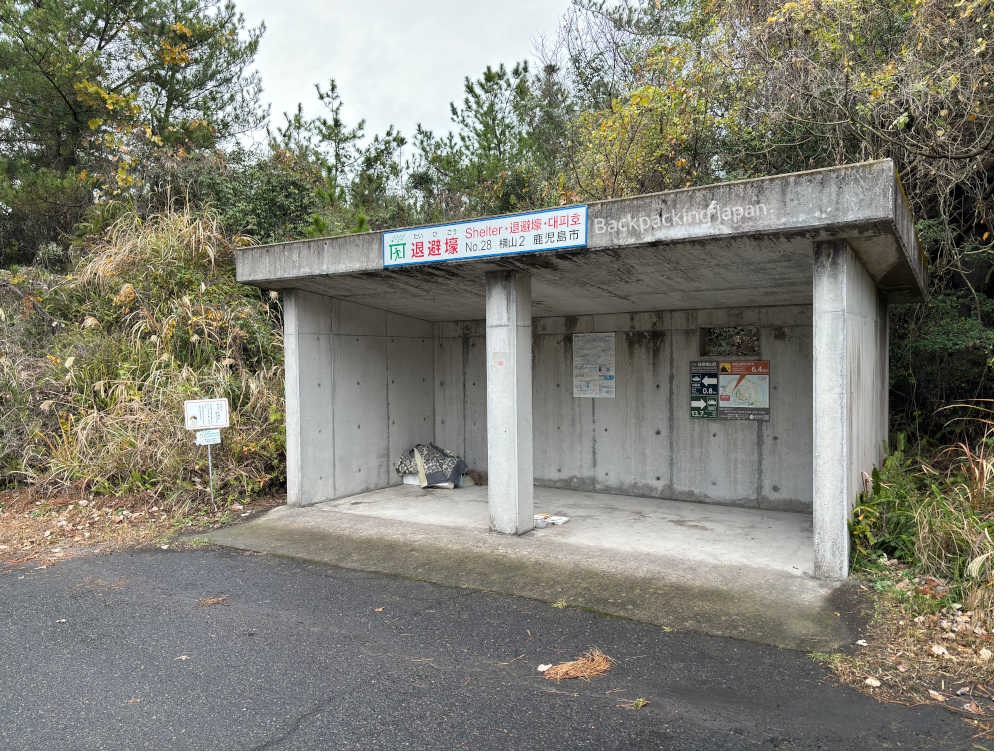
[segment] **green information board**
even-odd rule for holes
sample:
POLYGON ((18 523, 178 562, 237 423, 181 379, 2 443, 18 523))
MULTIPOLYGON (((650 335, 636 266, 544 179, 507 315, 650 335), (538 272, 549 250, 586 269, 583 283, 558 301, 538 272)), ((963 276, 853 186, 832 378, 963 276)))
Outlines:
POLYGON ((719 384, 718 371, 718 361, 690 361, 690 416, 698 418, 718 418, 718 388, 719 384))

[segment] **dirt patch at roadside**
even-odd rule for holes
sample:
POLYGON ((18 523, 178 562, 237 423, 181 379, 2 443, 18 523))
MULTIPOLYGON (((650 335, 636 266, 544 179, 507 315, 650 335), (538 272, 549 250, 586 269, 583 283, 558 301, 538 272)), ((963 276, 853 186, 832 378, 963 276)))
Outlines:
POLYGON ((178 536, 233 524, 273 508, 284 501, 281 493, 263 496, 248 503, 214 508, 196 503, 168 505, 152 491, 124 496, 50 496, 29 487, 0 491, 0 565, 7 566, 31 562, 52 563, 81 554, 164 543, 178 536))
POLYGON ((936 578, 913 576, 895 560, 884 560, 872 572, 861 575, 861 591, 872 596, 875 603, 873 614, 850 653, 813 655, 828 665, 836 679, 882 701, 912 706, 939 705, 961 715, 977 728, 977 737, 985 740, 993 737, 994 700, 993 627, 988 618, 948 599, 948 588, 936 578))

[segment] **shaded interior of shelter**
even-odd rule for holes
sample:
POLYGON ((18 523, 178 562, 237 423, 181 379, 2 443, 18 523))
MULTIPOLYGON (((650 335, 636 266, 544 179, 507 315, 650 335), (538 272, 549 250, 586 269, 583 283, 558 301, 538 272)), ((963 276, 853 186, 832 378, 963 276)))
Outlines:
POLYGON ((779 236, 706 244, 666 244, 572 255, 552 254, 311 278, 284 296, 298 298, 298 340, 328 339, 332 363, 331 388, 319 384, 318 407, 332 408, 333 467, 309 465, 327 472, 303 481, 302 503, 319 502, 401 483, 394 462, 414 444, 430 441, 460 454, 471 468, 487 470, 486 370, 484 274, 490 270, 517 269, 531 272, 533 304, 533 450, 535 485, 561 489, 809 513, 812 506, 812 238, 779 236), (710 420, 689 417, 690 360, 731 357, 767 360, 771 363, 770 421, 710 420), (615 333, 617 395, 612 399, 574 397, 572 364, 573 335, 582 332, 615 333), (759 331, 759 355, 705 354, 702 345, 704 328, 750 326, 759 331))

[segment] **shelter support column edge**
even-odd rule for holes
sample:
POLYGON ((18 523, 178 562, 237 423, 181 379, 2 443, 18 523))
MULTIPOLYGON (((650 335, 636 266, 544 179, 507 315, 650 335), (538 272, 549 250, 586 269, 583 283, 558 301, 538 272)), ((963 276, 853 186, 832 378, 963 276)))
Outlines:
POLYGON ((814 569, 817 577, 840 579, 848 576, 850 553, 848 520, 865 478, 883 459, 888 438, 888 329, 887 302, 845 239, 815 243, 813 266, 813 515, 814 569))
POLYGON ((330 408, 332 401, 332 303, 328 298, 300 290, 287 290, 283 292, 287 484, 287 503, 293 506, 305 506, 333 498, 334 422, 330 408))
POLYGON ((511 271, 498 271, 486 273, 487 434, 488 456, 488 510, 490 531, 504 534, 519 535, 533 529, 533 455, 531 281, 530 274, 511 271))

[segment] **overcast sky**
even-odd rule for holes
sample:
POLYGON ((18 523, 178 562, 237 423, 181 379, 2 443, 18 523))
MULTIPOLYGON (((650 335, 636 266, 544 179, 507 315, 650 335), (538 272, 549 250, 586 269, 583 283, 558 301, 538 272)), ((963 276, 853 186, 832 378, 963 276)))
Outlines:
POLYGON ((275 128, 284 122, 283 112, 292 113, 301 101, 308 115, 319 114, 314 84, 336 79, 343 102, 345 120, 351 124, 364 117, 368 135, 383 131, 392 123, 411 140, 418 122, 440 134, 451 128, 449 102, 462 102, 464 76, 478 77, 488 64, 512 64, 524 58, 535 64, 535 41, 541 34, 552 39, 569 0, 506 0, 491 3, 473 0, 235 0, 250 27, 264 20, 266 27, 255 63, 262 76, 265 102, 271 104, 270 121, 275 128))

